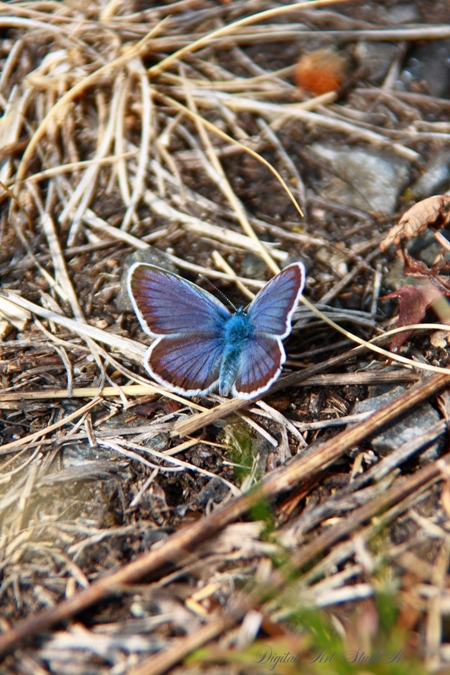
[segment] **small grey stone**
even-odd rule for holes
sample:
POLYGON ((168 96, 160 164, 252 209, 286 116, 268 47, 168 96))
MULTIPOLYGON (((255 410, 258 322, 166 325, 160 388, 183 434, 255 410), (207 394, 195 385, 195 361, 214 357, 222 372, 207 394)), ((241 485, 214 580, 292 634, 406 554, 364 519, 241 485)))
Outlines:
POLYGON ((358 43, 356 50, 355 56, 360 65, 364 67, 368 81, 374 84, 381 84, 384 80, 388 73, 398 48, 395 44, 379 42, 369 42, 363 41, 358 43))
POLYGON ((241 272, 242 276, 251 279, 256 279, 265 280, 265 275, 267 267, 265 262, 263 261, 261 257, 254 254, 249 254, 241 261, 241 272))
POLYGON ((220 503, 228 493, 229 489, 222 480, 218 478, 214 478, 207 483, 198 494, 196 497, 196 502, 202 506, 206 506, 210 502, 220 503))
POLYGON ((147 444, 153 449, 158 452, 161 452, 165 450, 169 447, 169 434, 163 433, 159 433, 147 441, 147 444))
POLYGON ((441 194, 447 191, 450 186, 450 150, 444 148, 434 154, 428 163, 424 172, 417 181, 413 184, 412 189, 415 199, 423 199, 436 194, 441 194))
POLYGON ((93 447, 88 444, 81 441, 77 443, 64 445, 62 452, 62 465, 65 469, 71 466, 82 465, 89 461, 109 460, 117 458, 117 453, 114 451, 104 447, 99 446, 93 447))
POLYGON ((411 4, 396 4, 396 2, 393 6, 386 10, 386 16, 389 24, 399 25, 405 23, 412 22, 416 22, 420 21, 420 17, 417 10, 415 6, 411 4))
POLYGON ((422 91, 438 98, 450 98, 450 40, 438 39, 426 41, 414 48, 406 62, 400 77, 395 87, 401 89, 405 88, 413 91, 422 91))
MULTIPOLYGON (((372 439, 372 448, 378 455, 385 456, 395 450, 401 445, 417 437, 441 419, 438 413, 429 403, 423 403, 413 409, 411 413, 401 419, 388 429, 372 439)), ((405 387, 398 386, 385 393, 356 403, 353 409, 353 414, 364 412, 375 411, 386 405, 406 391, 405 387)), ((421 460, 426 462, 436 459, 438 455, 439 443, 435 443, 420 454, 421 460)))
POLYGON ((407 185, 409 178, 409 161, 394 155, 390 152, 341 146, 337 147, 316 143, 311 146, 311 150, 330 167, 332 175, 324 178, 323 186, 320 192, 322 197, 359 209, 376 212, 387 215, 395 211, 398 198, 401 192, 407 185))
POLYGON ((168 533, 161 528, 149 528, 144 532, 143 541, 143 545, 145 550, 150 549, 154 544, 166 539, 168 538, 168 533))

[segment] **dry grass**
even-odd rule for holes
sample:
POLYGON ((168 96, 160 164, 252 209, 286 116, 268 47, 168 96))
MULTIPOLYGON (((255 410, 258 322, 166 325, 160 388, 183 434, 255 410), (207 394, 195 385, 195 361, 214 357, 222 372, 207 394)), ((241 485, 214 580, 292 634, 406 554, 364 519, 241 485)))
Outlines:
POLYGON ((343 50, 363 39, 403 41, 448 38, 450 29, 442 23, 394 27, 383 23, 375 2, 370 25, 353 4, 329 0, 285 5, 246 0, 215 2, 188 0, 151 7, 117 1, 38 2, 0 3, 0 108, 0 182, 5 186, 0 225, 1 468, 0 643, 5 674, 77 673, 142 675, 166 672, 250 673, 425 672, 447 667, 450 657, 448 576, 450 515, 449 458, 444 450, 449 406, 446 350, 427 341, 427 332, 414 336, 408 356, 437 373, 421 381, 419 369, 392 367, 381 348, 371 354, 365 340, 383 337, 393 322, 379 313, 378 304, 388 259, 379 249, 390 219, 323 201, 313 193, 307 145, 323 137, 388 150, 414 163, 423 161, 435 143, 449 143, 450 128, 434 116, 449 103, 423 94, 400 94, 391 88, 398 63, 395 58, 383 87, 369 86, 361 73, 345 99, 333 91, 312 99, 292 84, 296 58, 308 48, 333 41, 343 50), (155 263, 173 267, 203 285, 211 280, 237 302, 250 297, 291 258, 304 259, 310 271, 306 294, 328 319, 345 325, 363 345, 355 349, 305 306, 297 311, 286 376, 261 401, 186 400, 149 381, 142 367, 145 340, 123 292, 123 271, 136 252, 155 263), (431 399, 441 419, 384 457, 371 449, 371 438, 418 404, 431 399), (374 395, 376 387, 402 383, 413 385, 373 415, 352 412, 354 402, 374 395), (427 463, 423 450, 439 441, 439 460, 427 463), (393 110, 400 121, 396 128, 388 121, 393 110))

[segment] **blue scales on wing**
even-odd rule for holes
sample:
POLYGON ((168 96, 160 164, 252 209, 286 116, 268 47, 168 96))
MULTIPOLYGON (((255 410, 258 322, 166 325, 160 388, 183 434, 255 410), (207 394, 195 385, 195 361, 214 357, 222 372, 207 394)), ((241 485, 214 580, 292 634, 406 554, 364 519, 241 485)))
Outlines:
POLYGON ((216 337, 208 338, 195 332, 192 336, 176 337, 169 337, 161 340, 157 340, 147 352, 146 365, 147 369, 157 381, 177 392, 187 395, 205 394, 209 391, 217 388, 219 376, 223 347, 221 340, 216 337))
POLYGON ((203 394, 217 387, 223 348, 223 339, 224 328, 231 316, 227 309, 210 294, 180 277, 155 266, 137 263, 130 270, 128 279, 130 294, 137 315, 144 331, 158 338, 147 351, 145 359, 146 368, 155 380, 174 391, 187 395, 203 394))
POLYGON ((239 371, 237 373, 232 391, 233 395, 242 398, 251 398, 268 389, 273 382, 277 379, 281 371, 281 368, 285 360, 285 352, 280 339, 262 335, 258 335, 244 346, 241 354, 239 371))
POLYGON ((210 294, 176 275, 151 265, 137 263, 131 267, 128 278, 129 289, 134 309, 144 331, 155 337, 192 334, 197 331, 203 334, 216 334, 222 330, 223 325, 231 315, 224 305, 217 300, 210 294))
POLYGON ((248 307, 247 313, 252 323, 254 331, 283 339, 288 335, 291 329, 291 319, 304 286, 305 277, 303 264, 295 262, 284 269, 267 283, 248 307))

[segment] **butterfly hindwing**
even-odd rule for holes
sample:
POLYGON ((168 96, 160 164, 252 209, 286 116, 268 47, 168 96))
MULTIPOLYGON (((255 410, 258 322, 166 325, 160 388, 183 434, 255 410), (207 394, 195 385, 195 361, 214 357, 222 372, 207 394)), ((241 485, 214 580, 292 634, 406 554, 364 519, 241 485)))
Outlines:
POLYGON ((143 263, 136 263, 130 267, 128 275, 128 284, 129 294, 135 311, 143 330, 154 337, 189 334, 196 330, 205 334, 216 334, 221 331, 223 325, 230 316, 227 308, 210 294, 178 276, 155 266, 143 263))
POLYGON ((250 399, 266 391, 280 375, 282 366, 286 358, 284 348, 280 339, 260 334, 253 338, 244 348, 241 355, 240 368, 235 380, 234 386, 232 390, 233 395, 239 398, 250 399))
POLYGON ((283 339, 291 332, 291 320, 304 286, 305 280, 305 270, 302 263, 294 263, 284 269, 267 283, 252 302, 249 307, 247 312, 255 331, 283 339))

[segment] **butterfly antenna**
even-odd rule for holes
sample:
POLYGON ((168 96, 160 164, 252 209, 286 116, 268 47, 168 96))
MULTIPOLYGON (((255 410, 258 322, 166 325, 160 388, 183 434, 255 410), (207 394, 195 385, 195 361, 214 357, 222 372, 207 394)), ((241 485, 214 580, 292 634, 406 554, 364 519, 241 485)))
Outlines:
POLYGON ((226 304, 230 305, 236 313, 237 309, 237 308, 227 296, 211 282, 211 280, 207 278, 203 275, 199 273, 199 277, 202 279, 213 289, 222 297, 226 304))

